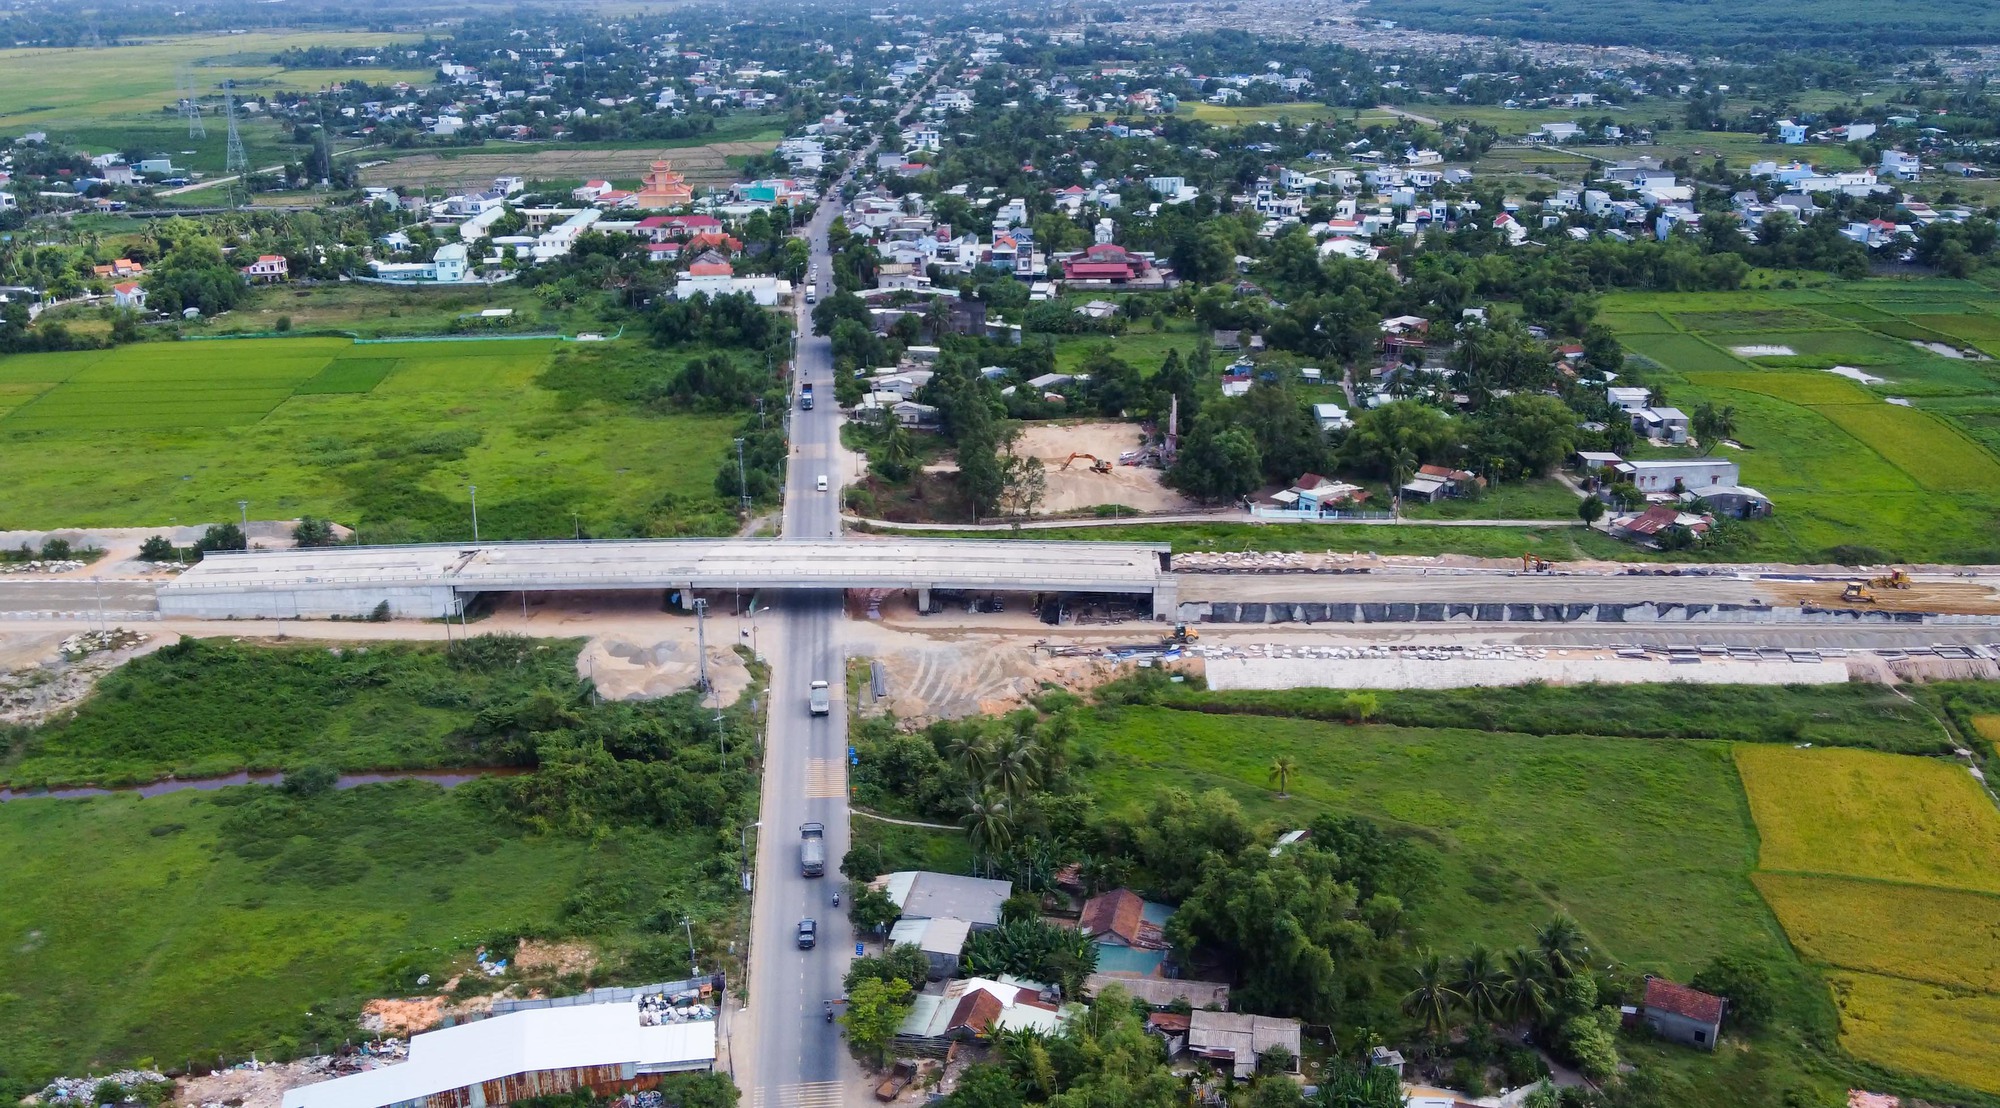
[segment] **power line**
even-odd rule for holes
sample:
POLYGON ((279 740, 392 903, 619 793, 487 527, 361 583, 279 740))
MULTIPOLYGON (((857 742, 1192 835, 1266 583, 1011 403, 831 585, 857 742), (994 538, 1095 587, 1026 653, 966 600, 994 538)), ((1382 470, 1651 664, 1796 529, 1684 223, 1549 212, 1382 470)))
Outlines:
POLYGON ((223 85, 224 95, 224 110, 227 117, 227 142, 224 171, 225 175, 235 175, 227 187, 231 207, 247 205, 249 164, 239 132, 233 94, 233 81, 225 80, 223 85))

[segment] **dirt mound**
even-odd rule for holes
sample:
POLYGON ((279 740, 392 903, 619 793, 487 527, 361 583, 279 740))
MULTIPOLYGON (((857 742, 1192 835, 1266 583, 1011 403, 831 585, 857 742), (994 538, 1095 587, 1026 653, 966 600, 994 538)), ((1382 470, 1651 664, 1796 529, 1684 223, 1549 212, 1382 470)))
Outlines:
POLYGON ((577 942, 550 942, 521 939, 513 961, 514 969, 523 974, 545 973, 560 977, 575 974, 587 974, 598 965, 597 952, 589 944, 577 942))
MULTIPOLYGON (((635 700, 667 697, 695 686, 699 675, 694 628, 690 620, 685 627, 662 628, 659 632, 643 636, 607 635, 592 640, 578 656, 578 675, 593 682, 600 695, 611 700, 635 700)), ((741 657, 734 652, 731 641, 736 635, 734 620, 711 620, 707 657, 709 678, 725 704, 733 703, 750 684, 750 675, 741 657)))
POLYGON ((360 1024, 366 1030, 400 1036, 405 1036, 429 1029, 441 1022, 445 1009, 445 999, 441 996, 405 1000, 393 999, 377 999, 368 1001, 363 1008, 360 1024))
POLYGON ((1046 492, 1040 510, 1042 514, 1056 514, 1114 504, 1149 512, 1192 510, 1200 505, 1163 484, 1163 470, 1119 464, 1120 455, 1140 449, 1144 436, 1137 424, 1110 422, 1061 423, 1028 423, 1023 430, 1016 449, 1023 455, 1041 459, 1046 471, 1046 492), (1089 459, 1068 460, 1073 453, 1085 453, 1113 464, 1110 473, 1094 472, 1089 459))

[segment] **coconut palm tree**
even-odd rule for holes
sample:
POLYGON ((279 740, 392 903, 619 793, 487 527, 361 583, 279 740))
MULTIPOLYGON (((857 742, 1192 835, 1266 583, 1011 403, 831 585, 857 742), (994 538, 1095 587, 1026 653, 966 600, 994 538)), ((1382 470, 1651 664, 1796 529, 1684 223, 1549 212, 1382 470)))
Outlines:
POLYGON ((967 811, 961 822, 969 837, 975 854, 985 869, 990 872, 994 855, 1006 848, 1013 835, 1012 811, 1007 797, 989 785, 966 799, 967 811))
POLYGON ((1401 491, 1403 486, 1419 466, 1419 461, 1415 453, 1406 447, 1396 451, 1390 462, 1392 487, 1391 489, 1392 503, 1400 513, 1401 491))
POLYGON ((956 728, 947 744, 947 754, 970 781, 979 782, 985 779, 992 764, 993 749, 987 737, 976 725, 964 724, 956 728))
POLYGON ((1549 972, 1547 962, 1540 952, 1526 947, 1518 947, 1504 957, 1505 987, 1505 1016, 1517 1025, 1533 1021, 1548 1013, 1549 1003, 1546 982, 1549 972))
POLYGON ((1558 980, 1563 980, 1587 969, 1585 958, 1587 951, 1580 928, 1574 920, 1566 914, 1560 914, 1536 930, 1536 943, 1552 977, 1558 980))
POLYGON ((1462 998, 1467 1011, 1476 1019, 1496 1021, 1504 1010, 1506 995, 1506 978, 1489 950, 1482 945, 1475 945, 1469 953, 1460 959, 1457 977, 1452 987, 1462 998))
POLYGON ((1288 785, 1297 768, 1295 760, 1291 755, 1279 755, 1272 763, 1269 770, 1271 779, 1276 783, 1279 799, 1289 798, 1288 785))
POLYGON ((1009 732, 992 745, 992 756, 988 771, 988 779, 995 784, 1009 797, 1019 797, 1024 795, 1039 783, 1039 753, 1032 736, 1009 732))
POLYGON ((1422 1021, 1427 1031, 1433 1036, 1441 1036, 1451 1021, 1451 1015, 1464 998, 1452 986, 1450 973, 1436 953, 1425 951, 1417 964, 1408 972, 1412 987, 1401 999, 1401 1008, 1404 1013, 1422 1021))

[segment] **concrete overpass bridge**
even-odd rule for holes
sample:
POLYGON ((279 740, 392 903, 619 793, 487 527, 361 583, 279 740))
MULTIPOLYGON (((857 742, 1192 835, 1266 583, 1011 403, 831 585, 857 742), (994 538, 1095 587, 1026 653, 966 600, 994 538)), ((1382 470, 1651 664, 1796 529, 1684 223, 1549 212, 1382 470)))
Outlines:
POLYGON ((733 540, 568 541, 327 548, 211 555, 158 592, 163 617, 216 618, 366 617, 385 603, 396 617, 434 618, 454 613, 465 599, 480 593, 634 590, 907 589, 917 592, 920 606, 929 607, 930 590, 1148 595, 1156 615, 1171 619, 1178 602, 1167 544, 985 540, 799 541, 733 540))

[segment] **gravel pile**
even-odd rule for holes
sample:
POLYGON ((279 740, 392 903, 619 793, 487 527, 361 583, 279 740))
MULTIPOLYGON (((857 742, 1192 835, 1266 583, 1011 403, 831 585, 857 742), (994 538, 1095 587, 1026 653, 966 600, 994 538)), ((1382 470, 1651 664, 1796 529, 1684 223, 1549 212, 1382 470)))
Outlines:
POLYGON ((168 1083, 169 1079, 162 1073, 150 1070, 125 1070, 94 1076, 75 1078, 57 1078, 30 1100, 42 1104, 72 1104, 95 1105, 95 1092, 102 1082, 111 1081, 128 1090, 149 1084, 168 1083))
POLYGON ((148 636, 122 627, 82 632, 65 638, 59 645, 60 652, 67 658, 73 660, 82 658, 95 653, 125 649, 145 643, 148 636))
POLYGON ((78 560, 59 559, 55 560, 39 560, 0 563, 0 574, 24 574, 45 573, 49 574, 69 572, 83 568, 88 563, 78 560))

